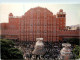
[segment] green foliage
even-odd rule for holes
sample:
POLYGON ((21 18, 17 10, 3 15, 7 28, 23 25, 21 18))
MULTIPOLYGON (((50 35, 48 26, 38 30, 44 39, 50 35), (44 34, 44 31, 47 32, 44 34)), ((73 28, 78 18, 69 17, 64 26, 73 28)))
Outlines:
POLYGON ((23 56, 21 51, 14 47, 14 42, 10 40, 4 39, 0 39, 1 49, 1 59, 23 59, 23 56))
POLYGON ((75 53, 75 56, 77 59, 80 58, 80 46, 76 45, 74 49, 73 50, 74 55, 75 53))

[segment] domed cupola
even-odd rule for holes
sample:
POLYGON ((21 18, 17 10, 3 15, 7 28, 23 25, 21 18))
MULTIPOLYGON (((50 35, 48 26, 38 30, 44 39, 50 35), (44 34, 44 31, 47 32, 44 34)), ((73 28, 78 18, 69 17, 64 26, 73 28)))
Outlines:
POLYGON ((59 12, 63 12, 63 9, 60 9, 59 12))
POLYGON ((10 12, 9 17, 13 17, 13 14, 11 13, 10 12))

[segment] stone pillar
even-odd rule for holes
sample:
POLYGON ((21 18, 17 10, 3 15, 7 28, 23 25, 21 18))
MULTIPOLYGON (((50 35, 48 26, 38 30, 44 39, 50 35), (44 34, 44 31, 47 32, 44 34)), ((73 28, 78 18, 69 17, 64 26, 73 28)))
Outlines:
POLYGON ((36 43, 33 51, 32 54, 37 55, 44 55, 45 51, 44 49, 43 38, 36 38, 37 43, 36 41, 36 43))
POLYGON ((61 49, 60 53, 62 54, 60 55, 61 59, 65 60, 69 60, 71 55, 72 55, 71 49, 70 48, 71 44, 67 43, 63 43, 62 46, 65 46, 61 49))

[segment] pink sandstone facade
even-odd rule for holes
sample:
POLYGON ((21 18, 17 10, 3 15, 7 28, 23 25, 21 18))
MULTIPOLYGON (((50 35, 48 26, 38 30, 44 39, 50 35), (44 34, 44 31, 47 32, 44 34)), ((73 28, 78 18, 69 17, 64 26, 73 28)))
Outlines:
POLYGON ((80 30, 67 30, 66 27, 66 13, 62 11, 64 10, 60 9, 58 13, 55 15, 46 8, 38 7, 35 8, 32 8, 28 11, 22 16, 18 17, 20 16, 13 16, 13 15, 11 12, 9 15, 9 23, 1 23, 1 25, 0 23, 1 27, 0 31, 1 29, 0 35, 1 33, 1 38, 12 39, 18 39, 20 41, 35 41, 37 37, 38 38, 43 38, 45 42, 46 41, 58 41, 63 39, 64 38, 71 38, 73 37, 78 38, 80 37, 79 34, 80 30))

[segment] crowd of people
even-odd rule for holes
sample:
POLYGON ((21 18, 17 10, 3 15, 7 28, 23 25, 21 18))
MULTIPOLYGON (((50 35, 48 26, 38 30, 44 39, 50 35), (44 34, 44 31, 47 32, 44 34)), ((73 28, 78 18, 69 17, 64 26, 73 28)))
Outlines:
MULTIPOLYGON (((18 46, 18 48, 22 50, 24 59, 35 59, 33 60, 40 59, 45 60, 46 59, 50 59, 57 60, 55 59, 59 60, 60 56, 60 51, 62 48, 62 42, 44 42, 45 47, 44 48, 46 52, 44 55, 36 55, 32 54, 33 49, 34 51, 35 42, 25 42, 27 43, 23 43, 18 46)), ((71 48, 72 50, 72 47, 71 48)))

